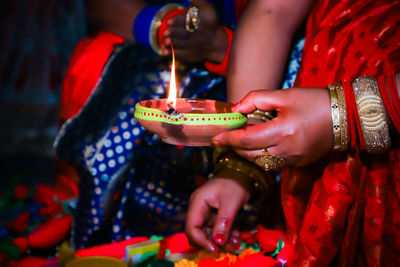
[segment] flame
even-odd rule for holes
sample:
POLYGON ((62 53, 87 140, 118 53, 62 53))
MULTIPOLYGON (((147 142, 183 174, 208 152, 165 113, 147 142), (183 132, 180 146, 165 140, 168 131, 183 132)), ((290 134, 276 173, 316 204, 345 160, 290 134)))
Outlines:
POLYGON ((167 102, 168 105, 172 106, 172 108, 176 109, 177 88, 176 84, 175 67, 175 59, 174 50, 172 46, 171 45, 172 53, 172 61, 170 77, 169 90, 169 92, 167 102))

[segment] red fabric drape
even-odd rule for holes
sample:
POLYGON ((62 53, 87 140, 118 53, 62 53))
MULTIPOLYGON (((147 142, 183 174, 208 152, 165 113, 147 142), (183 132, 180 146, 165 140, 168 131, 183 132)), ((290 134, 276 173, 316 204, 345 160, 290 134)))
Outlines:
MULTIPOLYGON (((341 266, 400 266, 400 151, 395 141, 392 150, 385 154, 377 156, 366 155, 357 149, 347 154, 331 154, 328 163, 321 162, 302 168, 286 168, 282 170, 282 202, 287 224, 287 239, 294 248, 288 258, 288 266, 327 266, 333 262, 341 266), (315 168, 316 164, 322 167, 322 171, 315 168)), ((365 0, 357 1, 322 0, 314 4, 307 22, 306 39, 300 69, 294 87, 324 87, 336 81, 341 81, 347 84, 359 76, 368 75, 387 80, 396 72, 400 72, 399 62, 392 57, 400 52, 400 1, 365 0)), ((360 140, 355 140, 358 134, 355 123, 352 128, 353 134, 351 140, 354 146, 360 147, 360 140)), ((400 107, 394 105, 389 115, 395 119, 400 107)), ((386 86, 379 90, 389 90, 386 86)), ((395 93, 392 82, 391 91, 395 93)))
POLYGON ((60 114, 61 123, 77 114, 86 102, 96 85, 106 63, 113 50, 114 46, 123 42, 123 38, 112 33, 106 32, 100 32, 95 38, 86 38, 80 41, 76 47, 71 58, 68 69, 63 81, 60 114))

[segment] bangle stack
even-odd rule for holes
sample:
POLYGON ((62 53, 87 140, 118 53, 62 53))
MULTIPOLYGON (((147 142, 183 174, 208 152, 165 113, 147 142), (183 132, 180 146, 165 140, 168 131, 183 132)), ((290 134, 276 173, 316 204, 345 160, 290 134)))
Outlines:
POLYGON ((338 82, 331 85, 328 85, 328 89, 330 98, 331 106, 331 113, 333 125, 334 142, 333 149, 335 151, 346 151, 348 148, 348 136, 347 115, 346 106, 342 84, 338 82))
POLYGON ((178 10, 184 10, 183 6, 176 4, 168 4, 162 7, 150 5, 142 9, 136 17, 133 28, 133 34, 135 38, 136 42, 142 45, 149 46, 157 53, 161 55, 162 53, 158 36, 158 33, 163 20, 169 13, 178 10))
POLYGON ((391 143, 387 117, 386 112, 380 93, 377 80, 373 77, 367 76, 363 76, 354 80, 347 91, 344 93, 342 83, 335 83, 327 86, 329 93, 331 105, 331 113, 333 125, 333 132, 334 140, 333 151, 345 151, 348 149, 350 136, 354 147, 358 135, 360 149, 372 154, 383 153, 389 150, 391 143), (346 100, 348 102, 346 109, 346 100), (351 136, 350 133, 349 126, 351 130, 351 136))

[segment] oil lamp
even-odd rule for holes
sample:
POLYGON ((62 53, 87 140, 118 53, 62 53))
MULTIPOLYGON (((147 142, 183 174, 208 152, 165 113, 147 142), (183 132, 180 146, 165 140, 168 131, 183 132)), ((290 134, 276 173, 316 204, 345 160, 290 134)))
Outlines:
POLYGON ((172 60, 168 99, 163 99, 145 100, 136 104, 134 116, 139 123, 147 130, 156 134, 166 143, 177 145, 192 146, 207 146, 211 145, 211 139, 220 132, 240 128, 247 122, 247 118, 241 113, 232 112, 230 103, 213 100, 203 99, 199 99, 177 98, 177 90, 175 74, 175 62, 174 53, 172 49, 172 60))

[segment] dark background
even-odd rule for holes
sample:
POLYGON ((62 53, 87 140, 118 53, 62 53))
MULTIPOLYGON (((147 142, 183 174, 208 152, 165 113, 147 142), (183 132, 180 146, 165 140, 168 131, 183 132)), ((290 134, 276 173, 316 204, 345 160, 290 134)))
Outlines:
POLYGON ((84 14, 84 0, 1 0, 0 5, 0 188, 1 192, 11 189, 12 185, 17 182, 33 185, 42 182, 53 182, 53 162, 54 152, 52 146, 58 127, 57 122, 62 80, 74 47, 79 40, 86 35, 86 26, 84 14))

